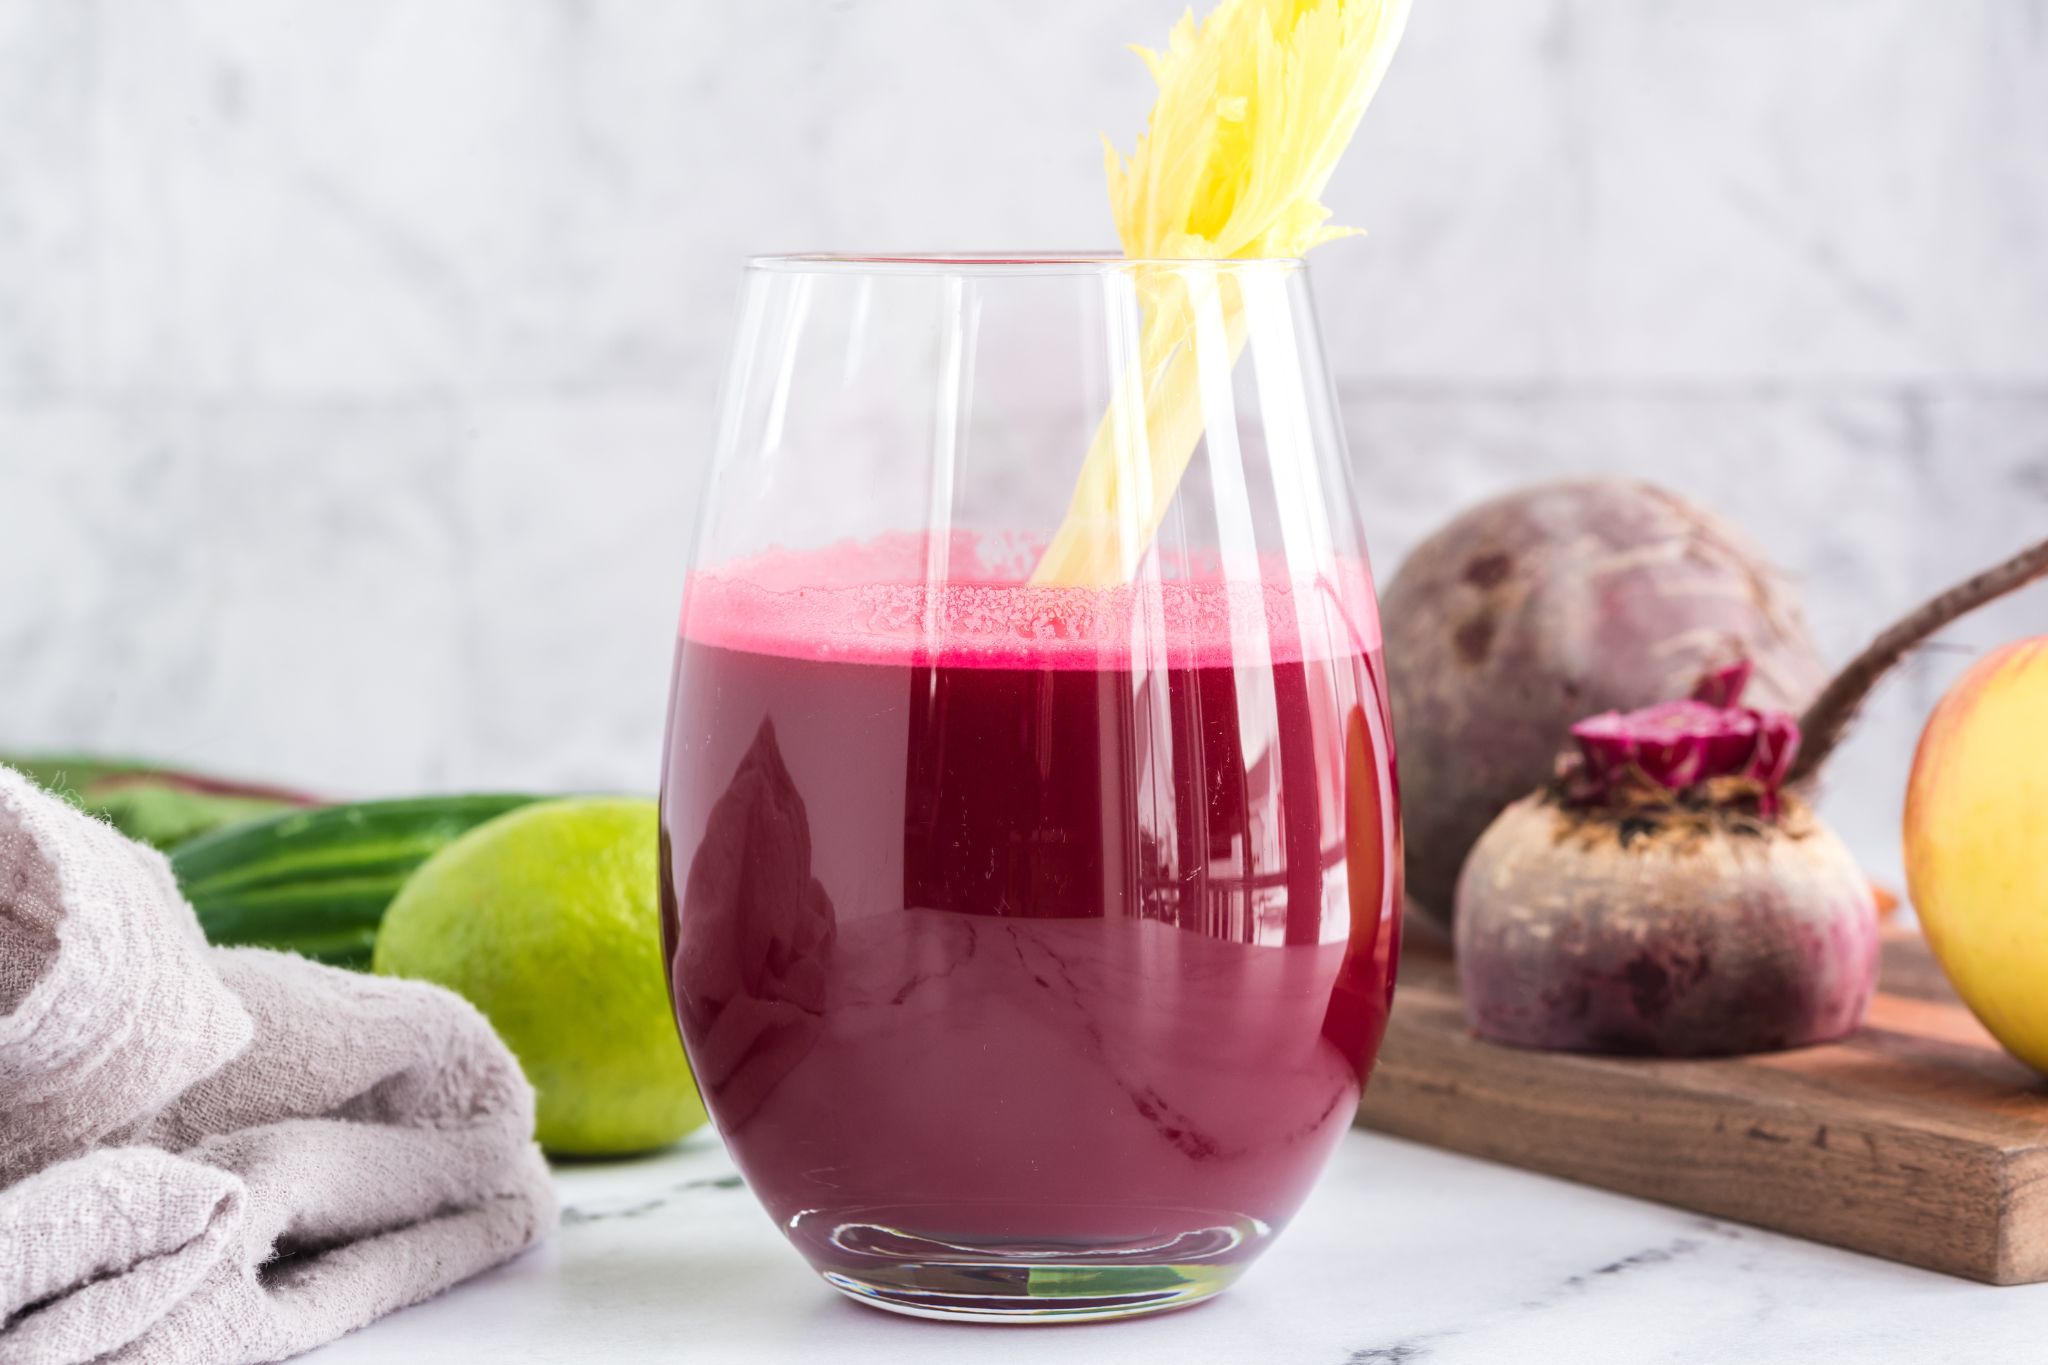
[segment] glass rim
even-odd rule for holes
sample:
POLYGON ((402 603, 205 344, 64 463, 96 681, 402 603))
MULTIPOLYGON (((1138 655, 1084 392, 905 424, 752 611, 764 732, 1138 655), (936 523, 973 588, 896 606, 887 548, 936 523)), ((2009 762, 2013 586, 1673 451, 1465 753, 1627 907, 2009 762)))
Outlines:
POLYGON ((745 261, 750 271, 807 274, 930 274, 935 275, 1110 274, 1139 269, 1158 269, 1230 271, 1249 270, 1294 271, 1305 267, 1302 257, 1160 258, 1134 258, 1108 251, 932 251, 859 253, 811 252, 756 254, 745 261))

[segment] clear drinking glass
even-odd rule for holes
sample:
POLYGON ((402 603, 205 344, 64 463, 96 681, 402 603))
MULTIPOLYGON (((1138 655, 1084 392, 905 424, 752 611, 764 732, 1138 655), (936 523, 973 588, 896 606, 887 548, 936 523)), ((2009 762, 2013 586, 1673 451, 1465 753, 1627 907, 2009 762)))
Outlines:
POLYGON ((835 1288, 886 1309, 946 1318, 1073 1320, 1155 1311, 1197 1301, 1229 1285, 1294 1214, 1351 1118, 1387 1020, 1397 948, 1400 844, 1377 615, 1339 427, 1300 261, 800 256, 751 263, 679 631, 662 787, 663 931, 674 1011, 706 1103, 750 1186, 794 1245, 835 1288))

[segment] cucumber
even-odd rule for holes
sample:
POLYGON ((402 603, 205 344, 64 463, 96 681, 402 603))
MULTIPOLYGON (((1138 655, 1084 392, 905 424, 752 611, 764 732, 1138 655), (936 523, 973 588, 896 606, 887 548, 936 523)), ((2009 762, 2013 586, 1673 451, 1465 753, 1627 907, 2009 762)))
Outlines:
POLYGON ((411 873, 437 851, 486 821, 542 798, 526 794, 474 794, 375 801, 290 811, 234 825, 179 844, 169 855, 172 868, 210 943, 283 948, 338 965, 364 968, 369 962, 377 928, 388 906, 411 873))

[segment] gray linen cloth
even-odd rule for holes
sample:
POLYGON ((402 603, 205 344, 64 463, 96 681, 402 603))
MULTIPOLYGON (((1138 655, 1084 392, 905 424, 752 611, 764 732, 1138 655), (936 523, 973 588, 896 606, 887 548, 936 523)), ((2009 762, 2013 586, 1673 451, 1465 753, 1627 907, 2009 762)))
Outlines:
POLYGON ((336 970, 285 953, 208 947, 163 858, 0 767, 0 1365, 60 1365, 97 1360, 224 1365, 278 1360, 320 1344, 514 1256, 541 1236, 555 1218, 549 1174, 532 1140, 533 1091, 482 1015, 439 987, 336 970))

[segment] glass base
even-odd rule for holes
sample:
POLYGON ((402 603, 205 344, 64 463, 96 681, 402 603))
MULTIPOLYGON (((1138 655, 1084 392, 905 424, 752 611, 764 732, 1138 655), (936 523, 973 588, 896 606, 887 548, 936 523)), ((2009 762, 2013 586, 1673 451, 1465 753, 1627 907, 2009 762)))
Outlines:
POLYGON ((855 1301, 898 1314, 938 1320, 1027 1323, 1089 1322, 1147 1315, 1191 1306, 1221 1292, 1236 1280, 1243 1267, 1207 1265, 1030 1265, 1002 1262, 976 1265, 967 1263, 903 1267, 884 1282, 833 1271, 822 1272, 826 1281, 855 1301))
POLYGON ((903 1229, 924 1220, 846 1221, 833 1226, 828 1242, 836 1253, 817 1267, 826 1282, 856 1301, 896 1313, 941 1320, 1032 1323, 1099 1321, 1169 1311, 1201 1302, 1232 1285, 1272 1232, 1265 1224, 1247 1217, 1178 1224, 1190 1230, 1123 1241, 1071 1242, 978 1241, 953 1235, 942 1240, 903 1229))

